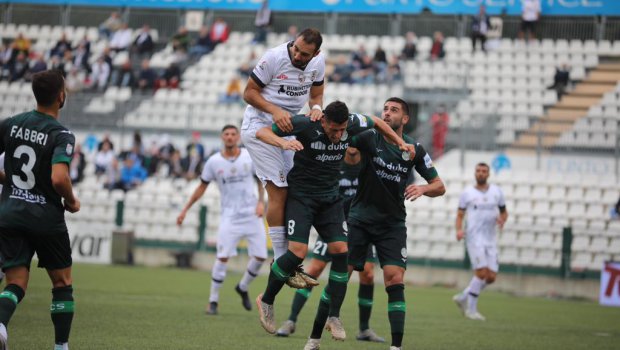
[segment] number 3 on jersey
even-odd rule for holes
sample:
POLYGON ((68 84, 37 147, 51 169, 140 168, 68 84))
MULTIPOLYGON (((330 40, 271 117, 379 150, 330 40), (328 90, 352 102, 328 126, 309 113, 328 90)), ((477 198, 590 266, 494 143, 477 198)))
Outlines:
POLYGON ((35 176, 32 171, 36 162, 36 156, 35 152, 32 147, 25 145, 21 145, 16 148, 13 157, 21 161, 22 155, 26 155, 27 159, 21 167, 21 171, 26 177, 26 181, 23 181, 21 176, 15 175, 12 176, 12 180, 15 185, 19 188, 24 190, 28 190, 32 189, 35 185, 35 176))
POLYGON ((293 235, 295 228, 295 220, 289 220, 288 223, 288 235, 293 235))

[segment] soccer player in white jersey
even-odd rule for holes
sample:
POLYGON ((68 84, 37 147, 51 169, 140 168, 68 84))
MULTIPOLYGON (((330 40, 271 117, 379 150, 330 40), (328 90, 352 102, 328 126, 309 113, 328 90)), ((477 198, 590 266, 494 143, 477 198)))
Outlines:
POLYGON ((463 292, 454 296, 453 300, 468 319, 485 321, 485 317, 480 314, 477 309, 477 304, 480 294, 485 287, 494 282, 499 268, 498 259, 496 227, 502 229, 508 217, 503 192, 498 186, 488 183, 489 167, 486 163, 478 163, 475 170, 476 185, 466 188, 460 197, 456 222, 457 240, 466 239, 466 245, 472 266, 475 271, 473 278, 463 292), (466 230, 463 230, 463 220, 466 214, 466 230))
POLYGON ((188 211, 195 202, 200 199, 205 192, 210 182, 215 181, 221 193, 221 218, 217 236, 217 258, 212 270, 212 281, 210 295, 210 303, 207 310, 207 314, 217 314, 220 288, 226 276, 227 262, 230 257, 238 255, 236 248, 240 239, 245 238, 248 242, 248 253, 250 257, 245 273, 235 289, 242 299, 242 305, 248 312, 252 308, 248 294, 248 286, 254 280, 267 256, 266 234, 262 219, 264 211, 264 188, 258 183, 259 198, 256 197, 254 189, 258 181, 255 180, 253 163, 247 151, 238 146, 240 137, 238 128, 227 124, 222 130, 221 136, 224 146, 222 151, 213 155, 207 160, 200 178, 201 182, 177 218, 177 224, 181 226, 188 211))
MULTIPOLYGON (((294 41, 284 43, 267 51, 259 61, 248 80, 243 99, 248 103, 244 116, 241 132, 242 140, 254 162, 257 176, 263 182, 268 194, 268 204, 266 216, 274 253, 274 259, 278 258, 286 252, 288 244, 284 227, 284 210, 287 194, 287 175, 293 164, 293 151, 281 149, 262 142, 256 138, 256 132, 264 127, 271 127, 273 122, 284 132, 292 132, 291 116, 298 114, 307 102, 311 110, 308 115, 314 122, 322 117, 325 67, 325 57, 321 52, 322 36, 318 30, 309 28, 302 31, 294 41)), ((300 288, 318 284, 315 280, 304 274, 296 274, 297 278, 289 279, 288 284, 300 288)))

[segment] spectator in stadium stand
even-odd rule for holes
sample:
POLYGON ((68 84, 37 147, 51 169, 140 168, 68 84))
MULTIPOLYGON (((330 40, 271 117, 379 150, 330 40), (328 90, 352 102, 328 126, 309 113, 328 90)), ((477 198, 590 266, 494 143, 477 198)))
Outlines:
POLYGON ((170 156, 169 160, 166 162, 168 165, 168 176, 174 178, 185 178, 185 173, 184 168, 181 157, 181 154, 179 150, 174 150, 170 156))
POLYGON ((138 82, 138 88, 141 90, 150 90, 154 88, 157 77, 157 73, 150 67, 150 63, 148 59, 144 59, 141 64, 141 69, 139 73, 138 82))
POLYGON ((199 32, 199 36, 192 47, 190 49, 189 53, 190 57, 194 58, 198 58, 204 55, 209 53, 211 50, 211 46, 208 27, 202 26, 199 32))
POLYGON ((220 101, 227 104, 236 103, 241 101, 241 97, 242 93, 241 84, 240 80, 238 76, 234 76, 230 81, 227 87, 226 91, 221 97, 220 101))
POLYGON ((114 145, 110 138, 110 136, 109 134, 105 134, 101 141, 99 143, 97 147, 98 151, 99 150, 103 149, 105 143, 108 143, 110 147, 111 150, 114 150, 114 145))
POLYGON ((331 82, 345 83, 349 84, 353 83, 352 76, 354 69, 355 69, 346 56, 341 54, 337 58, 337 62, 334 67, 333 71, 329 78, 331 82))
POLYGON ((105 174, 109 171, 109 168, 113 165, 113 161, 116 157, 115 153, 111 147, 111 143, 107 140, 104 140, 101 144, 101 149, 97 151, 94 162, 95 166, 95 174, 98 176, 105 174))
POLYGON ((187 53, 189 48, 190 42, 190 38, 188 30, 183 26, 181 26, 176 34, 172 37, 171 42, 174 51, 177 52, 187 53))
POLYGON ((447 113, 444 105, 440 105, 436 112, 432 115, 431 119, 433 140, 433 159, 437 159, 443 155, 445 148, 445 144, 449 127, 449 117, 447 113))
POLYGON ((5 45, 0 42, 0 81, 7 76, 10 66, 15 60, 15 56, 13 55, 14 51, 11 45, 5 45))
POLYGON ((471 30, 472 50, 474 53, 476 49, 476 42, 480 40, 480 46, 482 51, 486 53, 485 45, 487 37, 487 32, 491 26, 489 17, 486 13, 486 7, 482 4, 479 9, 479 13, 472 18, 471 30))
POLYGON ((192 138, 186 149, 187 155, 185 159, 183 160, 185 175, 187 179, 193 179, 197 178, 200 174, 203 167, 204 157, 204 148, 200 142, 200 133, 193 133, 192 138))
POLYGON ((258 63, 258 58, 255 52, 256 51, 251 51, 250 55, 247 61, 242 64, 238 70, 238 71, 242 78, 249 78, 254 68, 258 63))
POLYGON ((13 48, 18 52, 22 52, 27 55, 28 55, 31 48, 31 43, 30 39, 24 37, 23 33, 18 33, 18 34, 14 41, 13 42, 13 48))
POLYGON ((61 37, 57 42, 50 52, 50 55, 53 56, 63 57, 66 50, 67 51, 71 51, 72 49, 71 41, 67 40, 66 33, 62 33, 61 37))
POLYGON ((298 28, 296 25, 290 25, 287 31, 287 37, 286 41, 294 41, 297 37, 299 35, 298 28))
POLYGON ((367 55, 362 58, 362 61, 354 72, 352 77, 355 83, 364 84, 370 84, 374 83, 375 77, 375 67, 371 58, 367 55))
POLYGON ((216 18, 212 24, 209 30, 210 47, 211 51, 215 48, 218 44, 226 42, 230 33, 230 29, 227 23, 221 18, 216 18))
POLYGON ((33 74, 47 70, 47 64, 42 54, 36 53, 34 55, 34 59, 29 65, 29 67, 26 73, 25 72, 24 78, 27 82, 32 80, 32 76, 33 74))
POLYGON ((106 46, 103 51, 101 55, 104 59, 104 60, 108 65, 110 68, 111 69, 113 65, 112 55, 111 54, 111 50, 109 46, 106 46))
POLYGON ((99 57, 92 67, 92 72, 90 76, 90 82, 92 89, 100 91, 104 91, 107 86, 109 75, 110 77, 110 68, 106 62, 104 61, 103 57, 99 57))
POLYGON ((89 35, 85 34, 82 39, 79 40, 76 46, 78 46, 82 45, 85 49, 88 55, 89 56, 90 56, 91 44, 90 39, 89 41, 88 36, 89 35))
POLYGON ((122 23, 120 16, 118 12, 112 12, 108 18, 103 22, 99 25, 99 31, 100 35, 105 36, 108 40, 112 35, 112 34, 118 30, 121 27, 122 23))
POLYGON ((72 183, 74 184, 78 183, 82 181, 84 176, 84 170, 86 165, 86 161, 84 153, 83 154, 81 145, 76 143, 74 151, 70 165, 70 169, 69 173, 71 178, 72 183))
POLYGON ((264 0, 260 8, 257 12, 254 23, 256 28, 255 36, 252 43, 264 44, 266 42, 268 33, 273 20, 272 13, 269 7, 268 0, 264 0))
POLYGON ((124 51, 129 49, 132 43, 132 37, 133 33, 126 23, 123 23, 120 29, 115 32, 110 41, 110 46, 111 50, 117 52, 124 51))
POLYGON ((84 79, 82 75, 75 66, 71 68, 71 69, 65 78, 65 86, 69 92, 77 92, 81 91, 85 88, 84 79))
POLYGON ((414 60, 417 54, 417 37, 415 33, 413 32, 407 32, 406 34, 406 38, 405 45, 402 50, 401 55, 401 59, 406 60, 414 60))
POLYGON ((150 33, 150 27, 146 24, 144 24, 140 32, 133 42, 133 47, 134 51, 139 57, 139 59, 150 58, 153 52, 154 48, 154 42, 152 37, 150 33))
POLYGON ((368 56, 367 52, 364 45, 360 45, 357 51, 353 52, 352 57, 352 64, 357 68, 361 68, 359 67, 363 64, 364 58, 368 56))
POLYGON ((391 58, 387 68, 387 82, 391 83, 394 82, 398 82, 402 80, 402 77, 400 64, 399 57, 395 56, 391 58))
POLYGON ((570 66, 564 62, 560 67, 557 67, 554 77, 554 81, 553 85, 549 86, 548 89, 556 90, 558 102, 565 93, 568 86, 570 82, 570 66))
POLYGON ((84 44, 80 44, 75 51, 72 61, 74 67, 78 68, 79 70, 83 70, 87 72, 91 72, 91 68, 89 64, 89 54, 84 44))
POLYGON ((536 26, 540 18, 541 12, 541 5, 539 0, 522 0, 522 19, 521 26, 519 34, 519 39, 524 40, 526 33, 528 36, 528 41, 535 40, 536 38, 535 34, 536 26))
POLYGON ((114 70, 112 74, 111 82, 114 86, 121 87, 128 87, 133 89, 136 85, 136 79, 132 67, 131 61, 128 58, 121 66, 120 68, 114 70))
POLYGON ((29 68, 29 63, 26 56, 23 52, 19 52, 16 58, 13 63, 9 65, 9 81, 14 82, 19 80, 23 78, 26 74, 29 68))
POLYGON ((387 56, 384 50, 383 50, 379 44, 375 50, 375 54, 373 60, 373 64, 375 68, 376 74, 376 78, 377 82, 385 82, 386 78, 387 70, 387 56))
POLYGON ((65 64, 59 56, 53 56, 52 55, 49 69, 57 70, 58 71, 66 78, 67 73, 65 69, 65 64))
POLYGON ((436 31, 433 36, 433 41, 430 52, 430 57, 431 61, 441 60, 445 57, 445 53, 443 45, 444 37, 442 32, 436 31))
POLYGON ((120 171, 120 182, 116 187, 125 190, 123 191, 128 191, 133 189, 137 187, 145 181, 147 177, 147 173, 146 169, 142 166, 141 162, 136 161, 133 157, 125 157, 122 165, 120 171))
POLYGON ((181 75, 181 71, 176 63, 171 63, 169 67, 165 70, 161 78, 157 81, 156 88, 168 88, 175 89, 179 87, 181 75))
POLYGON ((617 202, 610 210, 610 218, 616 220, 620 219, 620 197, 617 202))

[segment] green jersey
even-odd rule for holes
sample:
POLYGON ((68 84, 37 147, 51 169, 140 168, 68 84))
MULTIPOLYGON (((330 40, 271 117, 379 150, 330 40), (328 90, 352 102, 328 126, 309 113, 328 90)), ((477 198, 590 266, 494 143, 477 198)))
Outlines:
POLYGON ((351 114, 348 121, 348 126, 341 139, 338 143, 332 143, 325 133, 320 121, 313 122, 307 117, 303 115, 297 115, 292 118, 293 129, 289 134, 280 130, 275 123, 272 127, 274 133, 280 136, 288 136, 295 135, 297 140, 303 145, 304 149, 295 153, 293 167, 290 171, 287 178, 290 194, 308 197, 320 197, 339 196, 339 178, 341 166, 346 150, 357 134, 373 128, 375 122, 369 117, 358 114, 351 114))
POLYGON ((340 177, 339 186, 340 196, 344 199, 351 198, 355 196, 359 182, 359 179, 358 179, 361 167, 361 162, 352 165, 347 163, 343 161, 340 171, 340 177))
POLYGON ((359 135, 350 145, 359 149, 362 157, 362 168, 359 175, 359 185, 356 196, 352 202, 349 217, 350 222, 362 225, 405 226, 406 211, 404 204, 404 195, 405 189, 413 175, 414 168, 425 180, 430 181, 438 176, 430 157, 420 144, 406 136, 402 137, 407 143, 415 145, 416 154, 414 158, 403 157, 403 153, 397 146, 387 142, 383 136, 372 130, 359 135))
POLYGON ((64 209, 61 197, 53 188, 51 180, 51 170, 53 164, 62 163, 70 164, 73 154, 75 139, 74 135, 51 116, 35 111, 30 111, 5 120, 0 125, 0 153, 5 152, 5 174, 6 178, 0 203, 0 228, 52 234, 67 231, 64 219, 64 209))

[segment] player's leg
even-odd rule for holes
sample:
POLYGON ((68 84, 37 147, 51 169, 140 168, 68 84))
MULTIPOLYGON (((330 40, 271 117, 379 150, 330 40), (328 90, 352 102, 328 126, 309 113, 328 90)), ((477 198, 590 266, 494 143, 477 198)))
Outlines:
POLYGON ((470 259, 471 265, 474 271, 474 275, 464 290, 460 293, 454 296, 453 295, 453 300, 461 311, 463 315, 467 317, 470 311, 472 299, 475 307, 480 290, 486 276, 486 271, 487 261, 484 249, 484 247, 476 242, 466 242, 466 247, 468 255, 470 259))
POLYGON ((234 229, 233 223, 229 220, 222 220, 219 227, 216 239, 216 259, 212 268, 211 275, 211 283, 209 300, 209 304, 206 310, 207 315, 218 315, 219 293, 226 276, 228 259, 233 256, 237 256, 236 248, 241 237, 234 229))
POLYGON ((248 293, 249 284, 256 278, 262 265, 267 258, 266 237, 262 220, 256 219, 242 229, 251 233, 247 235, 249 259, 246 269, 240 281, 235 288, 236 292, 242 297, 242 304, 247 311, 251 310, 251 304, 248 293))
POLYGON ((374 300, 374 268, 376 260, 376 253, 374 246, 370 245, 368 250, 367 259, 364 265, 364 270, 359 272, 360 283, 358 293, 359 323, 359 332, 356 339, 362 341, 385 342, 384 338, 377 336, 375 332, 370 328, 369 323, 374 300))
POLYGON ((284 220, 284 216, 287 193, 287 187, 279 187, 271 181, 268 181, 265 186, 268 196, 268 201, 266 213, 266 217, 269 228, 269 234, 271 238, 273 251, 274 251, 274 259, 277 259, 283 255, 286 251, 288 244, 285 233, 284 220))

